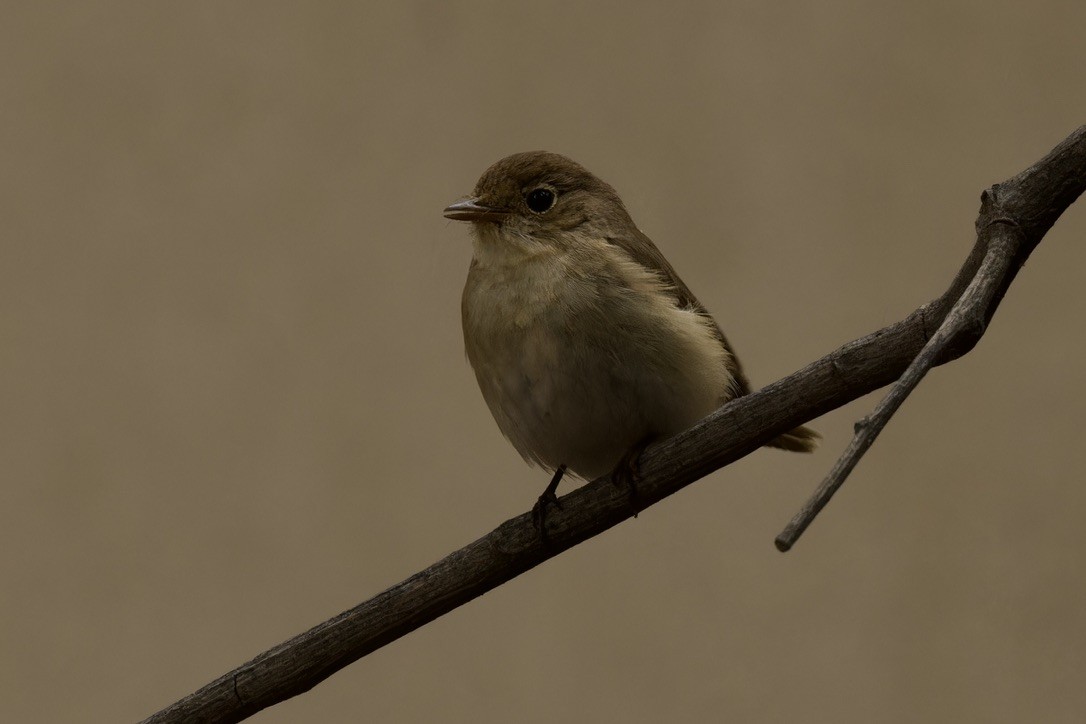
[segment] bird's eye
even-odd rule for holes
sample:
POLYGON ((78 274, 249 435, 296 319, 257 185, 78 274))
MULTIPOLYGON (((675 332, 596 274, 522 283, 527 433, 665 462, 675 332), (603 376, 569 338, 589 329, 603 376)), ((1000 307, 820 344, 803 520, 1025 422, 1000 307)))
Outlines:
POLYGON ((555 193, 551 189, 540 187, 528 192, 525 197, 525 201, 529 209, 534 212, 540 214, 547 212, 554 206, 556 199, 555 193))

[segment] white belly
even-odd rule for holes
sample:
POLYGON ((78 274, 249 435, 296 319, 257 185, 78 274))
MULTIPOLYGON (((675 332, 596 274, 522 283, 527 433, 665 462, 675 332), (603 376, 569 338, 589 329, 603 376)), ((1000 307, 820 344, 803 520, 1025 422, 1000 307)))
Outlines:
POLYGON ((731 397, 732 378, 727 369, 727 352, 713 333, 712 323, 693 311, 676 308, 673 299, 662 292, 659 281, 629 261, 588 275, 579 262, 556 253, 503 265, 474 265, 469 275, 463 305, 466 350, 485 398, 500 428, 525 459, 551 469, 563 464, 582 478, 591 479, 610 472, 625 453, 638 444, 684 430, 731 397))

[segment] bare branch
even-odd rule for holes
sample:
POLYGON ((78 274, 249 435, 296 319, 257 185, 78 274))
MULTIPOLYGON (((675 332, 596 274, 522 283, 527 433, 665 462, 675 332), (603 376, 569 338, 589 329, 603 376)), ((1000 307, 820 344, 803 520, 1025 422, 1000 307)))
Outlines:
POLYGON ((853 439, 816 491, 774 541, 781 552, 789 550, 840 487, 891 417, 932 366, 963 355, 978 341, 1017 271, 1059 216, 1081 193, 1086 182, 1086 154, 1083 149, 1085 127, 1080 127, 1043 159, 1013 178, 991 188, 982 195, 982 207, 977 223, 977 242, 950 289, 935 304, 953 304, 932 338, 873 412, 857 423, 853 439))
MULTIPOLYGON (((648 448, 641 458, 637 483, 638 508, 643 509, 754 450, 783 432, 896 380, 928 345, 931 329, 938 328, 977 276, 990 247, 988 230, 995 219, 1010 219, 1018 242, 1006 264, 991 272, 994 289, 984 282, 983 302, 976 311, 983 324, 956 325, 943 334, 949 339, 932 353, 938 365, 962 355, 974 346, 1021 265, 1052 224, 1082 191, 1086 181, 1086 129, 1084 125, 1040 162, 985 194, 976 245, 946 294, 897 323, 853 342, 762 390, 729 403, 688 431, 648 448)), ((145 720, 149 722, 238 722, 265 708, 303 692, 354 661, 633 515, 626 492, 604 477, 571 492, 547 517, 547 544, 545 548, 528 512, 504 523, 495 530, 373 598, 277 646, 145 720)))
POLYGON ((1009 267, 1019 244, 1017 233, 1010 226, 1001 224, 987 246, 987 253, 974 278, 933 336, 872 413, 856 423, 854 435, 849 445, 816 491, 775 540, 776 547, 783 552, 787 552, 837 491, 893 415, 926 374, 959 336, 966 333, 982 336, 986 324, 985 313, 1009 267))

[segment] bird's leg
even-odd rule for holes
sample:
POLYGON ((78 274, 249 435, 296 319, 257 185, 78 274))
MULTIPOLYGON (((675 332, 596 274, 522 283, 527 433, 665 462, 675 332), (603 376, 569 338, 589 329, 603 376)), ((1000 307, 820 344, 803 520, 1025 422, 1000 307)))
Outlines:
POLYGON ((617 487, 626 489, 629 503, 636 519, 640 510, 637 499, 638 498, 636 482, 640 474, 639 465, 640 456, 652 440, 651 436, 647 437, 631 448, 620 460, 611 474, 611 481, 617 487))
POLYGON ((550 482, 533 507, 532 512, 532 521, 539 530, 541 541, 545 547, 548 542, 545 524, 547 507, 551 505, 561 508, 555 491, 566 470, 566 465, 562 464, 556 469, 550 482))

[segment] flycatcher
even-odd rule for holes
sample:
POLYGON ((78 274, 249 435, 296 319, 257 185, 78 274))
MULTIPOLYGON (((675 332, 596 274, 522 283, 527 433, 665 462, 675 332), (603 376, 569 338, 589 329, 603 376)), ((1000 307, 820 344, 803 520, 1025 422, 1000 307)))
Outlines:
MULTIPOLYGON (((483 173, 470 198, 446 207, 446 218, 472 222, 473 255, 461 303, 466 352, 485 400, 502 431, 525 460, 555 473, 537 508, 542 515, 566 469, 587 481, 611 472, 622 462, 633 464, 644 445, 685 430, 723 404, 750 391, 750 386, 724 333, 649 238, 637 228, 615 190, 575 162, 551 152, 526 152, 503 158, 483 173)), ((768 446, 803 452, 814 450, 819 436, 812 429, 801 426, 771 441, 768 446)))

